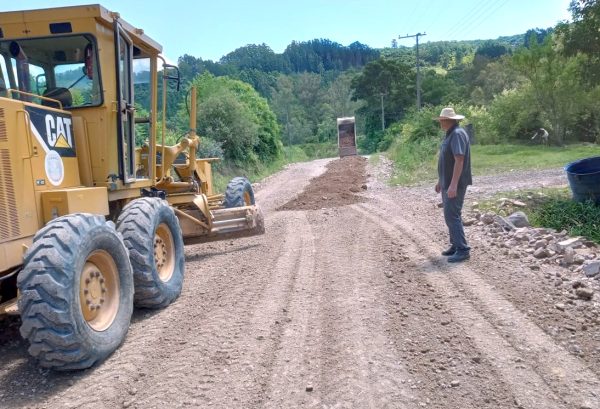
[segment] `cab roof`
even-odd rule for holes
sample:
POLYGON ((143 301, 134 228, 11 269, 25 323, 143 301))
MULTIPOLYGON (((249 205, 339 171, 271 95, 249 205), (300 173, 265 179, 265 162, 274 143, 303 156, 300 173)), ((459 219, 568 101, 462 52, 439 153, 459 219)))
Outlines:
MULTIPOLYGON (((51 8, 31 10, 0 12, 0 38, 15 38, 49 36, 56 34, 52 32, 51 25, 58 23, 71 23, 73 27, 73 33, 79 33, 85 30, 78 30, 76 22, 88 19, 94 19, 104 26, 112 28, 114 21, 118 19, 124 30, 134 39, 134 43, 140 44, 145 48, 155 49, 160 54, 163 47, 144 33, 143 29, 136 28, 122 19, 118 13, 112 12, 98 4, 51 8)), ((91 32, 88 27, 87 32, 91 32)))

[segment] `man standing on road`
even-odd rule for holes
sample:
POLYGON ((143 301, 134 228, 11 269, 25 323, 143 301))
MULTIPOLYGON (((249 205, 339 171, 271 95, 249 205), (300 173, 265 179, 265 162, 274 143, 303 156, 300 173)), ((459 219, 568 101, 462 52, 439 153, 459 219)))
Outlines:
POLYGON ((470 258, 470 248, 467 243, 461 217, 461 213, 467 186, 472 184, 469 137, 466 131, 458 125, 465 116, 456 114, 453 108, 444 108, 437 119, 441 127, 446 133, 440 148, 438 163, 438 182, 435 187, 435 191, 442 194, 442 198, 445 222, 449 229, 450 247, 442 252, 443 256, 448 256, 448 262, 460 262, 470 258))

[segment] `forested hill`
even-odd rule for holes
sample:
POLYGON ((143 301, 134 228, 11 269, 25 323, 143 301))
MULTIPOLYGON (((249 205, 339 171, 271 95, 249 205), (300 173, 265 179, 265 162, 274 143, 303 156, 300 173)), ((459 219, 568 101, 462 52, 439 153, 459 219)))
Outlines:
MULTIPOLYGON (((183 83, 183 93, 170 93, 167 108, 167 127, 177 135, 187 131, 186 92, 193 83, 198 89, 198 131, 203 137, 203 147, 212 149, 203 155, 222 156, 237 163, 268 163, 281 154, 282 145, 309 147, 325 143, 335 147, 336 135, 336 118, 353 116, 357 118, 358 143, 363 152, 386 149, 398 134, 398 128, 415 116, 416 74, 416 47, 399 46, 375 49, 356 41, 346 46, 327 39, 317 39, 304 42, 291 42, 282 53, 276 53, 266 44, 252 44, 241 47, 214 61, 187 54, 179 58, 178 65, 183 83)), ((543 84, 538 84, 529 76, 531 64, 552 61, 548 69, 558 70, 555 42, 564 37, 552 35, 556 28, 530 29, 527 33, 491 40, 426 42, 420 44, 421 90, 421 106, 435 111, 445 104, 452 104, 464 110, 473 108, 490 131, 485 134, 489 141, 525 138, 537 127, 560 131, 562 139, 570 137, 568 124, 549 124, 553 107, 538 107, 531 101, 538 96, 526 92, 538 91, 543 84), (518 124, 501 118, 515 118, 515 112, 520 119, 518 124), (506 130, 501 124, 515 124, 514 129, 506 130), (492 119, 498 119, 499 125, 491 129, 492 119), (512 113, 505 116, 496 113, 508 110, 512 113)), ((430 135, 431 112, 423 117, 425 126, 408 126, 399 133, 406 134, 409 129, 424 130, 424 135, 430 135)), ((577 118, 577 124, 591 121, 576 113, 567 118, 577 118)), ((581 56, 581 68, 587 66, 581 56)), ((568 55, 564 64, 572 63, 568 55)), ((557 88, 549 82, 549 90, 557 88)), ((552 97, 542 101, 555 101, 552 97)))
POLYGON ((217 76, 232 74, 236 72, 256 70, 267 73, 276 72, 286 74, 305 72, 320 73, 331 70, 341 71, 355 68, 359 68, 380 57, 380 52, 361 43, 355 42, 347 46, 325 39, 316 39, 311 41, 301 42, 292 42, 281 55, 276 53, 266 44, 256 45, 252 44, 241 47, 224 56, 217 62, 206 60, 186 54, 179 58, 179 66, 185 77, 193 77, 197 74, 206 70, 217 76))
MULTIPOLYGON (((326 71, 343 71, 351 69, 360 69, 370 62, 376 60, 383 54, 414 54, 414 47, 395 47, 381 50, 372 48, 357 41, 347 46, 338 43, 327 39, 315 39, 310 41, 300 42, 294 41, 280 54, 276 53, 266 44, 250 44, 233 51, 224 56, 217 62, 186 54, 179 58, 179 66, 185 78, 190 79, 206 70, 216 76, 231 75, 244 71, 259 71, 265 73, 277 73, 288 74, 305 72, 312 73, 322 73, 326 71)), ((423 62, 427 65, 438 65, 455 57, 457 52, 459 56, 471 53, 484 43, 491 40, 470 40, 468 41, 446 41, 428 42, 421 44, 423 62)), ((517 48, 525 43, 526 34, 500 37, 492 42, 508 49, 517 48)), ((546 30, 530 30, 542 36, 546 35, 546 30)))

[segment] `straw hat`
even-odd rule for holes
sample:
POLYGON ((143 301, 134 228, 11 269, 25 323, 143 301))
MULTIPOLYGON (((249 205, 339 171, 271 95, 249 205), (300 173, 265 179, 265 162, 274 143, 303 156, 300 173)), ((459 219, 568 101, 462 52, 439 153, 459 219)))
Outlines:
POLYGON ((447 108, 443 108, 438 118, 436 118, 437 120, 446 119, 461 120, 465 118, 465 116, 463 115, 456 114, 453 108, 449 107, 445 107, 447 108))

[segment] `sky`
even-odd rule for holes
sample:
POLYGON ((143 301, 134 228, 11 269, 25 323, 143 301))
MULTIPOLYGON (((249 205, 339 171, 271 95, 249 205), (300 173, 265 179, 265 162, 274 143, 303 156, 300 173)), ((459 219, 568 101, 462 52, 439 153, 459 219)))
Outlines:
MULTIPOLYGON (((282 53, 292 41, 307 41, 320 38, 328 39, 346 46, 357 41, 374 48, 390 47, 393 38, 425 32, 418 42, 487 39, 525 33, 528 29, 553 27, 557 22, 571 18, 567 8, 571 0, 362 0, 296 0, 292 2, 285 0, 177 0, 173 1, 125 0, 101 0, 100 4, 109 10, 119 12, 122 18, 144 32, 163 46, 163 54, 169 61, 176 62, 178 57, 187 54, 206 60, 218 61, 222 56, 248 44, 267 44, 275 53, 282 53)), ((80 0, 1 0, 0 11, 68 6, 93 3, 80 0)), ((398 45, 413 46, 416 40, 412 38, 398 40, 398 45)))

